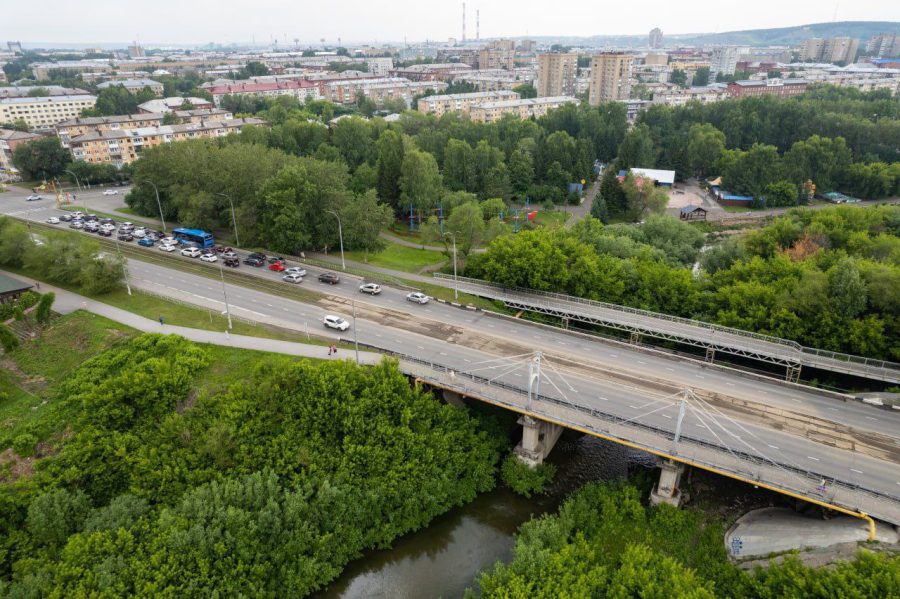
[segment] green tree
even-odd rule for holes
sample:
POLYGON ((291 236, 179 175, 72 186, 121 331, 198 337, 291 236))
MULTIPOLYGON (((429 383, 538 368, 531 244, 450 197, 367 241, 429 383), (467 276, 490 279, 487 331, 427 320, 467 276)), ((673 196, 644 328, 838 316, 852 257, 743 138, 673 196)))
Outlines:
POLYGON ((400 135, 395 131, 388 129, 383 132, 378 139, 377 146, 377 178, 376 189, 379 199, 394 208, 395 212, 400 208, 400 200, 401 196, 400 183, 404 153, 403 141, 400 135))
POLYGON ((55 300, 55 293, 49 292, 42 295, 37 305, 35 312, 35 317, 37 322, 43 324, 49 321, 52 306, 55 300))
POLYGON ((526 145, 520 143, 513 152, 510 158, 509 165, 510 182, 513 190, 518 197, 523 197, 534 182, 535 171, 534 166, 534 159, 531 151, 528 150, 526 145))
POLYGON ((528 99, 537 97, 537 89, 531 84, 523 84, 516 86, 511 90, 519 94, 520 99, 528 99))
POLYGON ((618 149, 616 163, 619 167, 626 170, 634 167, 643 168, 654 168, 656 151, 650 135, 650 128, 644 124, 639 124, 627 132, 618 149))
POLYGON ((693 173, 699 177, 703 178, 710 174, 725 150, 725 135, 711 124, 706 123, 692 125, 689 130, 688 153, 690 160, 690 166, 693 173))
POLYGON ((684 88, 687 87, 687 74, 684 70, 675 68, 671 72, 669 78, 669 82, 673 84, 684 88))
POLYGON ((374 189, 370 189, 345 203, 341 211, 341 216, 345 246, 350 249, 362 250, 368 253, 378 252, 384 248, 384 241, 380 238, 381 231, 387 228, 393 221, 393 212, 390 206, 378 202, 377 194, 374 189))
POLYGON ((45 180, 62 175, 71 160, 68 151, 62 147, 57 136, 39 138, 33 141, 18 145, 13 152, 12 157, 13 164, 21 173, 24 178, 30 180, 45 180))
POLYGON ((349 166, 354 169, 371 158, 374 144, 371 136, 369 123, 357 117, 342 118, 332 127, 332 142, 349 166))
POLYGON ((767 184, 764 193, 767 207, 790 206, 796 206, 798 202, 800 194, 797 186, 789 181, 783 180, 767 184))
POLYGON ((833 190, 851 163, 852 158, 850 149, 842 137, 828 138, 814 135, 805 140, 795 142, 784 156, 784 163, 791 180, 798 184, 811 179, 816 185, 818 190, 823 192, 833 190))
POLYGON ((442 194, 442 180, 437 163, 432 155, 419 150, 412 149, 404 153, 399 182, 401 193, 401 198, 405 206, 412 205, 413 209, 420 211, 427 211, 435 207, 442 194))
POLYGON ((706 86, 709 84, 710 74, 710 68, 705 66, 699 68, 696 70, 692 81, 692 85, 699 87, 706 86))
POLYGON ((828 271, 830 304, 834 313, 848 319, 853 319, 865 310, 867 302, 867 292, 865 282, 862 278, 854 260, 850 258, 842 258, 828 271))
POLYGON ((755 144, 747 151, 735 154, 736 159, 731 162, 723 173, 723 186, 736 193, 749 195, 755 198, 762 196, 767 185, 781 179, 782 163, 776 147, 772 146, 755 144))
POLYGON ((476 178, 476 159, 474 150, 467 142, 457 139, 449 139, 444 150, 443 173, 443 181, 448 190, 475 192, 478 188, 478 182, 476 178))
POLYGON ((27 527, 33 539, 40 545, 57 549, 62 547, 68 536, 80 529, 90 508, 89 498, 80 490, 72 492, 62 489, 57 489, 40 495, 33 500, 28 509, 27 527))
POLYGON ((16 349, 19 345, 19 339, 6 324, 0 322, 0 345, 6 353, 8 353, 16 349))
POLYGON ((599 189, 599 194, 605 202, 610 213, 616 215, 623 214, 627 208, 627 200, 622 185, 618 179, 616 164, 608 164, 603 172, 599 189))

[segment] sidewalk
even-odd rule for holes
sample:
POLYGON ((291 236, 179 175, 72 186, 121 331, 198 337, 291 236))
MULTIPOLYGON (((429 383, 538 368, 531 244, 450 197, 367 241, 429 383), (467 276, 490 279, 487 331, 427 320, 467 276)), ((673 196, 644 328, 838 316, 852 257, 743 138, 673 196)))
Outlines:
MULTIPOLYGON (((84 310, 144 332, 175 334, 196 342, 251 350, 322 359, 328 359, 328 346, 305 344, 271 339, 230 334, 226 332, 210 331, 166 324, 162 325, 158 322, 54 286, 42 283, 40 292, 45 293, 51 291, 57 296, 52 309, 59 314, 68 314, 78 310, 84 310)), ((373 364, 381 360, 381 354, 369 352, 359 352, 360 363, 373 364)), ((354 350, 338 349, 337 359, 356 359, 354 350)), ((32 281, 13 273, 0 271, 11 277, 31 283, 32 281)))

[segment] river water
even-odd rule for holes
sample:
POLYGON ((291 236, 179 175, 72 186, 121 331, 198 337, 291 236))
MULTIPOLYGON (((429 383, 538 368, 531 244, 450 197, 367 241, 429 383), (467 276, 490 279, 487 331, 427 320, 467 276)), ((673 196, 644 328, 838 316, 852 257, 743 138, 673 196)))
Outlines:
POLYGON ((626 477, 630 468, 656 465, 651 456, 592 437, 566 432, 554 449, 549 460, 558 466, 557 476, 547 494, 526 499, 502 487, 482 495, 469 504, 451 511, 436 519, 426 528, 397 540, 392 548, 369 552, 349 565, 338 580, 318 596, 324 599, 388 598, 397 599, 441 598, 450 599, 461 597, 466 588, 473 586, 478 573, 511 558, 516 528, 532 517, 555 511, 564 497, 588 482, 626 477))

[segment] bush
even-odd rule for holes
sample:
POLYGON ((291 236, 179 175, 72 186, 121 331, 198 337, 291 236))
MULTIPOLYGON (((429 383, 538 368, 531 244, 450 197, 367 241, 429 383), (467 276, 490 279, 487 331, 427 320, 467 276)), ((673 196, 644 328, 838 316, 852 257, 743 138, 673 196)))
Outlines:
POLYGON ((55 295, 53 292, 49 292, 41 297, 37 308, 35 312, 35 316, 38 323, 44 324, 50 319, 51 309, 55 299, 55 295))
POLYGON ((6 353, 10 352, 16 349, 19 345, 19 338, 4 324, 0 324, 0 347, 1 345, 6 353))
POLYGON ((517 493, 529 498, 534 494, 542 493, 547 483, 551 481, 557 471, 554 464, 544 463, 533 468, 524 463, 516 455, 512 454, 503 461, 501 468, 501 476, 504 483, 517 493))
POLYGON ((22 433, 14 438, 12 444, 13 449, 20 457, 28 457, 33 455, 38 440, 35 436, 29 433, 22 433))

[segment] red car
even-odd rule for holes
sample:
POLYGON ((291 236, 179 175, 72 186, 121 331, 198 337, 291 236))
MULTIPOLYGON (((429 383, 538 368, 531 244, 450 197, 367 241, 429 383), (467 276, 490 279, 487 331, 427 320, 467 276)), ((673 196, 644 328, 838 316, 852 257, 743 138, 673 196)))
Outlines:
POLYGON ((284 263, 279 261, 280 262, 275 262, 269 265, 268 268, 276 272, 280 272, 284 271, 286 267, 284 263))

